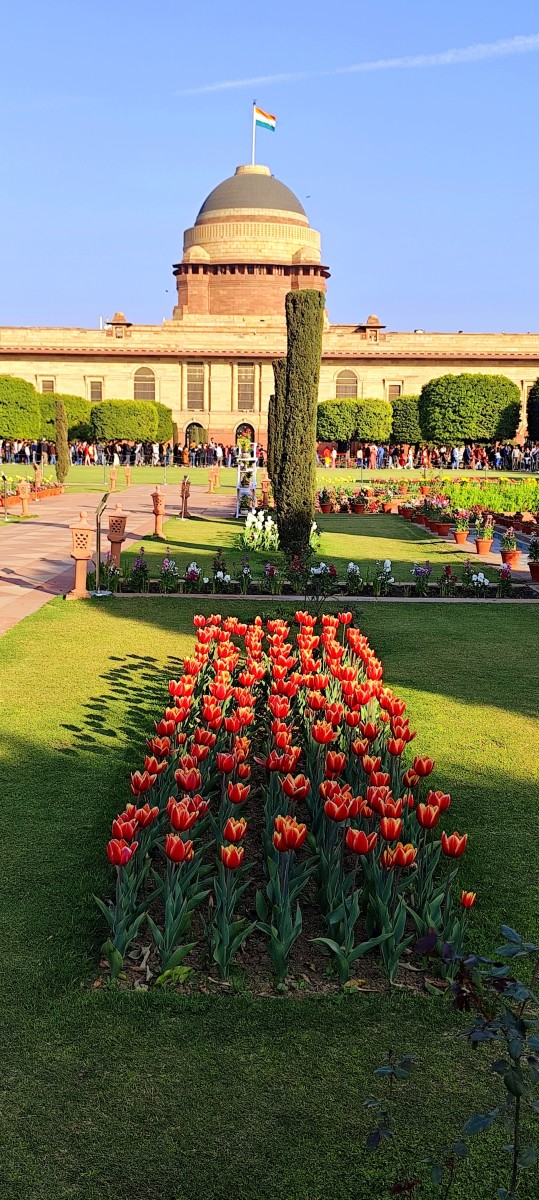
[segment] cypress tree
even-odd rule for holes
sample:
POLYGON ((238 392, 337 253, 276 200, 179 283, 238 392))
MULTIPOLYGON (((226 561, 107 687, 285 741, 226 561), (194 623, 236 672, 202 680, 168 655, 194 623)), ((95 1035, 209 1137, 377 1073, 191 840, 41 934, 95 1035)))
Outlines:
POLYGON ((65 406, 62 400, 56 398, 55 407, 55 420, 56 464, 56 473, 57 479, 60 484, 64 483, 67 477, 70 465, 70 460, 68 442, 68 424, 65 406))
POLYGON ((279 504, 279 483, 283 452, 283 435, 286 404, 286 360, 282 358, 273 361, 274 383, 275 392, 272 398, 273 402, 271 406, 271 432, 268 424, 268 472, 271 478, 274 498, 277 508, 279 504), (271 470, 269 465, 271 453, 271 470))
POLYGON ((324 310, 324 294, 315 290, 302 290, 288 293, 286 299, 287 340, 286 385, 281 462, 278 481, 277 516, 281 546, 288 556, 295 554, 302 556, 308 548, 313 517, 316 481, 316 424, 324 310))

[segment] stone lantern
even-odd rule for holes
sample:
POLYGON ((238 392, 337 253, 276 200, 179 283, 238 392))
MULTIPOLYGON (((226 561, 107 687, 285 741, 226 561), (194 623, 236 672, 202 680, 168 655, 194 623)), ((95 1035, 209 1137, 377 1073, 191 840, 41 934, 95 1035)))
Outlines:
POLYGON ((109 528, 107 536, 111 547, 110 552, 112 561, 116 567, 120 567, 121 546, 125 538, 125 533, 127 517, 123 512, 121 503, 118 503, 113 513, 109 514, 108 521, 109 528))
POLYGON ((87 563, 92 557, 93 531, 87 520, 87 510, 80 510, 80 521, 70 526, 72 541, 72 549, 71 556, 75 562, 74 587, 68 594, 68 598, 78 599, 83 598, 89 598, 89 592, 87 588, 87 563))
POLYGON ((116 484, 118 472, 117 467, 113 466, 110 469, 109 477, 110 481, 110 490, 113 494, 116 490, 116 484))
POLYGON ((30 485, 27 481, 21 481, 17 488, 19 499, 20 497, 22 508, 22 516, 26 518, 29 514, 28 503, 29 503, 30 485))

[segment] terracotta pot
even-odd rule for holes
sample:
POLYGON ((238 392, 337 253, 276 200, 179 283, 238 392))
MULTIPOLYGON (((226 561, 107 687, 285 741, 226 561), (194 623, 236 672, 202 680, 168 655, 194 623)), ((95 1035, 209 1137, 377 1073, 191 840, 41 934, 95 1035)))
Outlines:
POLYGON ((358 515, 366 513, 367 506, 359 504, 353 504, 352 507, 354 514, 358 515))
POLYGON ((528 566, 532 580, 535 582, 539 582, 539 562, 528 562, 528 566))
POLYGON ((391 502, 383 502, 382 507, 382 511, 385 513, 391 513, 392 511, 392 506, 391 502))
POLYGON ((401 514, 405 520, 412 521, 414 514, 414 510, 409 508, 402 508, 401 514))
POLYGON ((332 509, 332 505, 330 504, 320 504, 320 510, 323 514, 327 514, 331 513, 332 509))
POLYGON ((420 493, 420 494, 425 496, 429 494, 429 486, 427 485, 420 485, 419 489, 420 493))
POLYGON ((450 532, 451 528, 450 523, 439 522, 437 528, 437 532, 439 536, 444 537, 448 536, 450 532))
POLYGON ((508 565, 512 568, 517 568, 519 561, 521 552, 518 548, 514 550, 510 549, 504 549, 502 548, 500 552, 503 563, 508 565))
POLYGON ((463 530, 454 530, 453 535, 455 542, 459 545, 465 544, 468 539, 469 531, 463 530))
POLYGON ((426 525, 426 518, 421 514, 417 514, 413 519, 415 523, 419 525, 424 526, 426 525))
POLYGON ((480 555, 485 555, 489 553, 491 548, 493 539, 489 538, 484 539, 476 538, 475 540, 476 552, 480 555))

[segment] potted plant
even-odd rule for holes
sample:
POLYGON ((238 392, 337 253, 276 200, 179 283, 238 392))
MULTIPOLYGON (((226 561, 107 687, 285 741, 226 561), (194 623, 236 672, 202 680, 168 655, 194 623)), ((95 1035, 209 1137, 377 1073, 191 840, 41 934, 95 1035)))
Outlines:
POLYGON ((539 583, 539 536, 535 532, 530 539, 528 550, 528 565, 532 580, 539 583))
POLYGON ((333 498, 332 493, 329 489, 324 487, 321 490, 319 494, 319 504, 321 512, 325 514, 330 513, 333 507, 333 498))
POLYGON ((501 547, 501 555, 503 563, 508 565, 512 568, 517 567, 520 557, 520 550, 518 549, 515 532, 512 525, 502 534, 501 547))
POLYGON ((476 552, 481 555, 489 554, 491 548, 494 536, 494 524, 492 516, 483 514, 478 516, 475 522, 476 537, 475 541, 476 547, 476 552))
POLYGON ((363 490, 361 490, 352 495, 351 500, 351 505, 353 512, 357 515, 365 512, 367 508, 367 493, 363 490))
POLYGON ((455 526, 453 533, 453 537, 457 544, 462 545, 468 540, 470 516, 467 510, 457 509, 453 515, 453 519, 455 526))

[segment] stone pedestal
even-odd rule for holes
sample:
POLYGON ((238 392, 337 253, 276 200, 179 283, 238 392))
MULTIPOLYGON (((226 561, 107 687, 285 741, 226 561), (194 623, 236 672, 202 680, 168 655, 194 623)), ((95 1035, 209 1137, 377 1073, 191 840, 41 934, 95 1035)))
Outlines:
POLYGON ((118 472, 117 468, 113 466, 110 469, 109 477, 110 479, 110 490, 113 494, 116 490, 116 484, 118 472))
POLYGON ((154 521, 154 535, 162 539, 163 533, 163 521, 165 510, 165 498, 160 491, 159 485, 156 485, 156 489, 152 494, 154 521))
POLYGON ((124 469, 126 488, 129 488, 131 485, 131 465, 125 465, 124 469))
POLYGON ((90 594, 87 588, 87 563, 92 557, 93 531, 87 520, 87 510, 80 510, 80 521, 70 526, 72 541, 72 549, 71 556, 75 562, 74 585, 72 591, 67 594, 67 598, 73 599, 88 598, 90 594))
POLYGON ((190 482, 187 476, 184 476, 181 486, 181 518, 184 519, 189 516, 188 509, 188 503, 190 492, 190 482))
POLYGON ((24 518, 29 515, 29 510, 28 506, 29 502, 30 486, 27 481, 22 481, 18 486, 18 495, 21 501, 22 511, 21 509, 21 514, 24 518))

